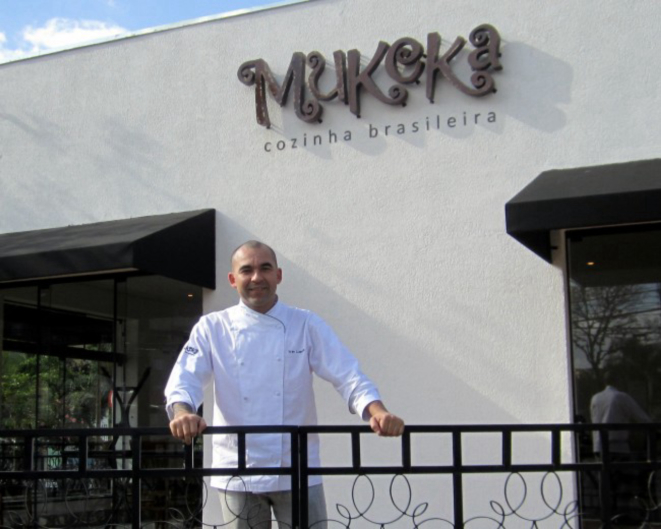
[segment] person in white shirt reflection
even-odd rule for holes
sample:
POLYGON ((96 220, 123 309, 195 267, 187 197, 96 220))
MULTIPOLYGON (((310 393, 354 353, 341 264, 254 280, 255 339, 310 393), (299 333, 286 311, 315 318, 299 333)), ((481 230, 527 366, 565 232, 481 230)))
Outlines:
MULTIPOLYGON (((248 241, 237 248, 232 255, 229 283, 239 293, 240 303, 225 310, 203 316, 195 326, 173 369, 165 390, 171 433, 187 444, 208 425, 196 412, 202 403, 204 385, 214 380, 214 424, 221 426, 268 425, 316 425, 317 419, 312 383, 313 373, 330 382, 347 403, 350 411, 369 421, 372 430, 380 436, 401 436, 404 430, 404 421, 386 409, 375 386, 362 372, 357 361, 326 323, 313 312, 287 306, 280 302, 276 293, 283 276, 275 253, 269 246, 257 241, 248 241)), ((269 528, 272 508, 276 520, 291 527, 291 486, 289 476, 212 477, 211 485, 221 490, 221 504, 225 521, 234 529, 269 528)), ((248 467, 288 467, 292 461, 289 436, 280 434, 247 435, 246 462, 248 467)), ((213 467, 237 467, 236 435, 215 435, 213 441, 213 467)), ((309 481, 309 523, 323 529, 326 513, 321 477, 312 476, 309 481)), ((319 465, 319 442, 317 436, 309 436, 309 466, 319 465)))
MULTIPOLYGON (((628 393, 619 390, 614 386, 615 376, 608 374, 606 380, 607 384, 606 388, 592 397, 590 410, 592 422, 596 424, 608 423, 615 424, 624 424, 647 423, 651 422, 651 418, 628 393)), ((629 454, 632 450, 629 440, 629 430, 614 430, 609 433, 609 449, 612 454, 629 454)), ((596 454, 602 452, 600 433, 596 430, 593 434, 593 449, 596 454)))

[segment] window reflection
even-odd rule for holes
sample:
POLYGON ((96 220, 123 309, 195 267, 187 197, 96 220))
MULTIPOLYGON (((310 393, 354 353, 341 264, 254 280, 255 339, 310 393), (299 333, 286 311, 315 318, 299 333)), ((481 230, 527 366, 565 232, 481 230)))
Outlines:
MULTIPOLYGON (((202 313, 202 288, 155 276, 125 276, 87 281, 50 282, 26 287, 0 288, 0 429, 120 427, 167 426, 163 393, 168 374, 191 329, 202 313)), ((42 526, 62 526, 61 513, 65 512, 79 524, 107 525, 131 523, 120 508, 125 496, 125 481, 105 479, 92 479, 80 490, 73 488, 70 480, 46 480, 44 489, 33 495, 18 481, 0 483, 0 525, 8 525, 7 506, 23 505, 27 497, 31 497, 30 511, 39 513, 42 526)), ((35 437, 36 468, 52 470, 76 470, 80 455, 77 437, 35 437)), ((89 439, 88 469, 128 469, 132 466, 131 442, 128 436, 96 436, 89 439)), ((144 523, 170 510, 186 509, 186 495, 179 482, 171 483, 164 479, 153 482, 143 493, 142 514, 144 523)), ((169 436, 143 439, 141 464, 145 468, 180 468, 182 464, 181 444, 169 436)), ((6 436, 0 443, 0 469, 19 470, 23 467, 23 447, 6 436)))
POLYGON ((34 428, 36 424, 37 353, 39 345, 38 322, 37 318, 38 292, 36 287, 0 290, 0 426, 4 428, 34 428))
MULTIPOLYGON (((578 422, 634 424, 661 420, 661 281, 661 227, 654 225, 644 227, 577 231, 568 234, 569 284, 575 415, 578 422)), ((613 494, 609 500, 616 516, 635 523, 640 509, 639 499, 648 496, 649 476, 641 476, 633 471, 619 471, 612 476, 613 494)), ((645 436, 632 429, 609 433, 608 440, 611 460, 623 462, 644 459, 648 448, 645 436)), ((579 457, 584 461, 601 460, 603 448, 599 435, 585 435, 579 440, 579 457)), ((581 484, 583 509, 588 512, 591 505, 598 505, 600 483, 596 477, 585 476, 581 484)))
POLYGON ((201 314, 201 288, 156 276, 135 276, 99 280, 55 283, 25 287, 0 289, 0 428, 35 428, 133 426, 163 426, 167 424, 162 393, 169 371, 190 330, 201 314))

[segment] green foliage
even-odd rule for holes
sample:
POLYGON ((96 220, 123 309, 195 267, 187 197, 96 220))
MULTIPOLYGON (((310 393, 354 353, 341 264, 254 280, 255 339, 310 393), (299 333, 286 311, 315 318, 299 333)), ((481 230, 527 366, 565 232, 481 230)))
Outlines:
POLYGON ((0 425, 4 428, 10 429, 14 428, 19 429, 34 428, 36 415, 35 402, 36 380, 36 357, 19 353, 3 352, 0 358, 0 425))
POLYGON ((98 374, 99 363, 90 360, 72 359, 63 360, 56 357, 31 355, 4 351, 0 356, 0 427, 6 429, 15 429, 98 426, 103 404, 102 396, 109 390, 110 382, 98 374), (38 411, 36 405, 37 391, 39 391, 38 411))

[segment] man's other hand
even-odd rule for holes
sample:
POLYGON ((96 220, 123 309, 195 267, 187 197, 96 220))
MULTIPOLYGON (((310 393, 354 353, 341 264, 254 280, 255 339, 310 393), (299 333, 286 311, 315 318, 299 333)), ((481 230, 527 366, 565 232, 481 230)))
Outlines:
POLYGON ((191 444, 192 440, 206 429, 207 425, 206 421, 198 415, 190 411, 179 409, 175 406, 175 416, 169 425, 173 436, 183 441, 187 444, 191 444))
POLYGON ((405 425, 403 420, 399 417, 389 412, 385 407, 381 401, 374 401, 368 405, 367 410, 370 416, 370 426, 374 432, 380 436, 389 437, 395 437, 403 435, 405 425))

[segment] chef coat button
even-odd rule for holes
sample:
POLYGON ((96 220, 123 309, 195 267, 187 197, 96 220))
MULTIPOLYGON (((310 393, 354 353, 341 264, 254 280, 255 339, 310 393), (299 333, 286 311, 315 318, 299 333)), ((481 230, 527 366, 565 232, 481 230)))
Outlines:
POLYGON ((280 396, 282 394, 280 392, 276 392, 276 396, 280 396))
POLYGON ((248 401, 248 397, 244 397, 244 401, 248 401))
POLYGON ((279 358, 278 356, 277 361, 280 362, 281 360, 280 356, 279 358))
POLYGON ((244 364, 244 362, 242 361, 240 361, 240 365, 243 366, 244 364))

